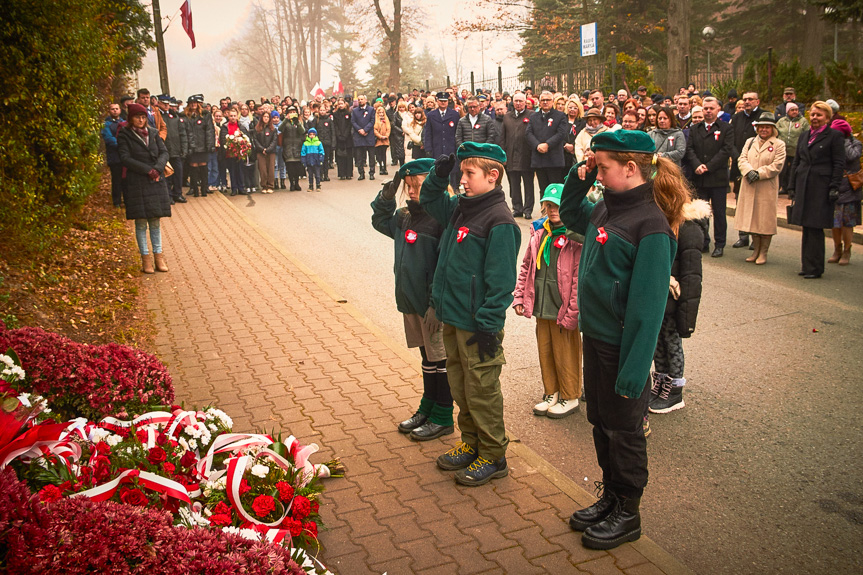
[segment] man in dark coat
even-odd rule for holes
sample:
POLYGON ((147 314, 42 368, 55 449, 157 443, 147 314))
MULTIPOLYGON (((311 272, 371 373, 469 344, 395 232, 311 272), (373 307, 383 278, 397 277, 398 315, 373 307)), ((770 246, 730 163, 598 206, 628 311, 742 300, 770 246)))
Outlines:
POLYGON ((376 161, 374 155, 375 140, 374 131, 374 109, 368 105, 366 95, 358 95, 358 106, 351 112, 351 121, 353 129, 353 142, 356 158, 356 164, 360 174, 357 180, 365 180, 365 172, 366 162, 368 159, 369 171, 369 179, 374 181, 374 176, 376 161))
POLYGON ((329 101, 325 100, 320 105, 319 109, 316 114, 316 129, 319 139, 324 147, 324 153, 325 157, 322 166, 322 172, 321 181, 329 182, 328 171, 332 167, 333 157, 333 149, 335 142, 333 123, 333 117, 329 110, 329 101))
MULTIPOLYGON (((734 151, 731 160, 731 178, 734 188, 735 197, 738 197, 742 178, 738 165, 738 160, 746 141, 756 135, 754 124, 765 110, 760 108, 760 101, 757 92, 745 92, 743 96, 744 109, 734 114, 730 122, 733 132, 734 151)), ((737 241, 732 245, 733 249, 749 246, 749 234, 745 232, 739 232, 737 241)))
POLYGON ((776 106, 775 111, 775 118, 778 123, 779 119, 787 114, 786 108, 789 103, 795 103, 800 111, 805 109, 804 104, 796 101, 796 90, 792 87, 786 87, 783 92, 783 102, 776 106))
POLYGON ((115 207, 119 207, 122 202, 122 187, 123 183, 122 174, 122 167, 118 151, 117 135, 120 125, 124 122, 121 119, 121 108, 119 104, 114 103, 109 106, 109 115, 105 120, 101 133, 105 146, 106 162, 109 167, 111 173, 112 191, 112 202, 115 207))
POLYGON ((810 280, 822 276, 825 265, 825 245, 823 229, 833 227, 834 205, 839 196, 839 190, 844 175, 845 159, 844 137, 842 133, 829 127, 832 112, 825 102, 816 102, 810 111, 810 128, 801 134, 792 167, 788 195, 794 202, 789 223, 803 227, 802 244, 802 270, 799 274, 810 280))
POLYGON ((457 124, 455 137, 456 139, 456 148, 466 141, 481 143, 496 143, 495 123, 492 117, 481 112, 481 107, 477 98, 471 97, 467 99, 466 107, 468 112, 465 116, 461 118, 457 124))
POLYGON ((524 216, 529 219, 533 209, 535 200, 534 179, 534 172, 531 166, 532 155, 527 142, 525 134, 529 120, 529 116, 526 110, 526 98, 523 92, 516 92, 513 97, 513 111, 506 113, 502 121, 500 143, 506 154, 507 159, 506 172, 509 184, 513 217, 519 217, 524 216), (522 197, 522 181, 524 185, 524 194, 522 197))
MULTIPOLYGON (((726 203, 729 184, 728 163, 733 151, 733 133, 730 125, 717 119, 720 109, 718 100, 713 97, 706 97, 702 104, 705 120, 691 129, 687 145, 685 160, 694 172, 693 182, 699 199, 710 201, 714 217, 714 250, 711 257, 722 257, 726 240, 727 227, 726 214, 726 203)), ((705 239, 704 252, 709 249, 709 235, 705 239)))
POLYGON ((532 156, 531 167, 535 170, 541 194, 550 183, 563 183, 565 160, 563 147, 566 141, 567 133, 570 127, 565 113, 553 109, 553 96, 551 92, 543 91, 539 99, 540 109, 530 116, 525 135, 530 147, 532 156))
MULTIPOLYGON (((455 136, 457 125, 460 119, 458 112, 448 108, 449 96, 446 92, 438 92, 436 96, 438 108, 427 112, 427 121, 423 133, 423 146, 430 158, 436 159, 443 155, 455 154, 457 148, 455 136)), ((450 183, 456 191, 460 183, 456 178, 458 170, 453 170, 450 174, 450 183)))
POLYGON ((163 121, 166 126, 166 135, 165 142, 169 155, 169 161, 175 173, 166 179, 172 202, 179 203, 187 203, 182 193, 183 171, 184 158, 188 155, 188 144, 186 118, 170 108, 171 97, 162 95, 158 97, 158 105, 161 112, 163 121))

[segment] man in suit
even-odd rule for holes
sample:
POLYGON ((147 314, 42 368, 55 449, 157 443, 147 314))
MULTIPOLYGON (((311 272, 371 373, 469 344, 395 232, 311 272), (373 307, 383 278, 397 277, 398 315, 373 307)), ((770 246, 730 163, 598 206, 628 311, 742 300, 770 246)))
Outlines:
MULTIPOLYGON (((452 109, 448 108, 449 96, 446 92, 438 92, 436 96, 437 109, 428 111, 426 115, 427 121, 423 133, 423 146, 430 157, 436 159, 443 155, 455 154, 456 150, 456 135, 457 125, 460 120, 459 113, 452 109)), ((459 174, 458 170, 452 170, 450 177, 450 182, 454 190, 458 190, 459 180, 455 178, 459 174)))
POLYGON ((501 127, 500 144, 507 156, 506 173, 509 184, 513 217, 520 217, 525 213, 529 219, 532 212, 535 200, 534 181, 534 172, 531 166, 532 155, 525 134, 529 120, 529 113, 526 109, 526 95, 519 91, 513 95, 513 110, 505 114, 501 127), (522 182, 524 186, 524 194, 522 197, 522 182))
MULTIPOLYGON (((696 125, 690 130, 685 159, 694 171, 693 181, 698 197, 711 203, 714 219, 714 250, 711 257, 722 257, 726 240, 727 225, 726 216, 726 202, 729 185, 728 161, 733 151, 733 137, 731 125, 717 119, 721 110, 718 100, 713 97, 708 97, 703 100, 704 122, 696 125)), ((709 250, 709 236, 705 241, 703 252, 709 250)))
POLYGON ((353 129, 353 140, 356 163, 359 173, 358 180, 365 180, 365 174, 366 160, 368 160, 369 172, 369 179, 374 180, 376 161, 374 155, 375 137, 373 128, 375 114, 373 108, 369 106, 365 95, 358 95, 358 106, 351 112, 351 122, 353 129))
MULTIPOLYGON (((744 109, 734 114, 730 121, 732 127, 734 148, 731 167, 731 177, 735 197, 738 197, 742 179, 737 162, 747 140, 756 135, 754 124, 760 117, 764 110, 760 108, 760 101, 757 92, 745 92, 743 96, 744 109)), ((737 241, 733 244, 732 248, 740 248, 749 246, 749 234, 745 232, 739 232, 737 241)))
MULTIPOLYGON (((536 172, 540 191, 543 192, 550 183, 563 183, 565 162, 564 153, 564 146, 570 126, 565 113, 553 109, 553 96, 551 92, 543 91, 540 95, 539 101, 540 109, 530 116, 525 135, 532 154, 531 166, 536 172)), ((524 217, 528 217, 527 210, 524 217)))

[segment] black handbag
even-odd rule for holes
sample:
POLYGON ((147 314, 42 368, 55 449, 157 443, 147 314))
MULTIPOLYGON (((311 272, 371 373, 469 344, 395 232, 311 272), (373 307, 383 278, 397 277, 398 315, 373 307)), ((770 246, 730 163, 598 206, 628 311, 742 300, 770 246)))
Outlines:
POLYGON ((786 208, 786 219, 788 223, 790 223, 792 215, 793 207, 794 207, 794 203, 792 200, 792 203, 787 205, 786 208))

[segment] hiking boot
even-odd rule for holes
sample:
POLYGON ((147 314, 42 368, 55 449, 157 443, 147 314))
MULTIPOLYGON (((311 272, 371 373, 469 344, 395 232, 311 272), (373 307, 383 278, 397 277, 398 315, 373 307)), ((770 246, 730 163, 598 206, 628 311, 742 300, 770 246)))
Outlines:
POLYGON ((656 397, 658 397, 665 384, 671 384, 672 379, 668 374, 657 372, 651 372, 651 390, 649 403, 652 403, 656 397))
POLYGON ((683 386, 674 385, 670 377, 668 382, 664 382, 659 394, 654 398, 652 398, 649 404, 649 412, 656 413, 662 414, 683 408, 685 405, 682 395, 683 391, 683 386))
POLYGON ((476 449, 465 443, 460 442, 457 446, 438 457, 436 463, 439 468, 445 470, 458 470, 466 468, 476 460, 478 456, 476 449))
POLYGON ((614 493, 604 488, 603 483, 598 481, 595 484, 597 494, 599 498, 594 504, 588 507, 577 511, 572 514, 569 520, 569 524, 572 529, 576 531, 583 531, 590 527, 599 523, 605 519, 614 509, 617 499, 614 493))
POLYGON ((454 426, 450 425, 448 426, 440 425, 430 421, 427 421, 426 423, 414 429, 410 432, 410 439, 417 441, 426 441, 454 433, 454 426))
POLYGON ((607 550, 615 548, 624 543, 634 541, 640 538, 641 532, 639 507, 641 498, 631 497, 630 498, 618 496, 613 509, 603 521, 586 529, 582 536, 582 542, 584 546, 593 549, 607 550))
POLYGON ((468 486, 478 486, 487 483, 493 479, 504 477, 509 473, 505 457, 495 462, 493 462, 481 457, 477 457, 467 468, 459 471, 454 475, 457 483, 468 486))
POLYGON ((428 416, 417 411, 412 417, 398 424, 398 430, 402 433, 406 434, 410 433, 415 429, 425 424, 428 420, 428 416))
POLYGON ((556 404, 560 393, 556 392, 552 394, 547 394, 543 396, 543 400, 539 403, 534 406, 533 411, 534 414, 540 416, 546 415, 550 407, 556 404))
POLYGON ((557 403, 550 407, 547 412, 547 417, 554 419, 558 419, 566 417, 572 414, 578 407, 579 403, 578 399, 559 399, 557 403))

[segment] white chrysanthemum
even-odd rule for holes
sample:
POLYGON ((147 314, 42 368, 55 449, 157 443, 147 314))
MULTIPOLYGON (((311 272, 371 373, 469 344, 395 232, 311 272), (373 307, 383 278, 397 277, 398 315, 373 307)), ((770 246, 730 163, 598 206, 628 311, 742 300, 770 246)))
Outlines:
POLYGON ((218 427, 215 424, 211 423, 206 426, 209 428, 211 432, 215 432, 218 431, 218 427))
POLYGON ((12 367, 16 365, 10 356, 4 354, 0 354, 0 361, 8 367, 12 367))
POLYGON ((118 435, 111 434, 104 439, 105 443, 112 447, 118 444, 123 441, 122 437, 118 435))
POLYGON ((196 439, 192 439, 188 441, 189 448, 192 450, 198 449, 197 448, 198 445, 196 439))
POLYGON ((200 514, 193 511, 185 507, 180 507, 179 512, 182 523, 184 525, 191 528, 200 526, 203 527, 210 525, 210 521, 200 514))
POLYGON ((93 428, 90 434, 90 441, 95 444, 105 440, 108 436, 112 435, 110 431, 102 428, 93 428))
POLYGON ((255 464, 251 469, 251 474, 261 478, 265 478, 269 473, 270 469, 267 465, 261 464, 255 464))
POLYGON ((187 451, 190 449, 189 444, 183 437, 179 437, 178 442, 181 447, 185 450, 187 451))

